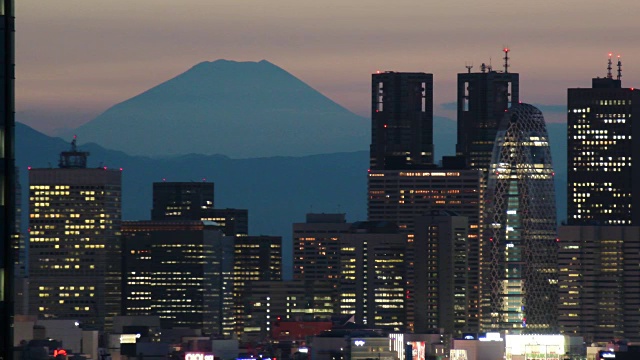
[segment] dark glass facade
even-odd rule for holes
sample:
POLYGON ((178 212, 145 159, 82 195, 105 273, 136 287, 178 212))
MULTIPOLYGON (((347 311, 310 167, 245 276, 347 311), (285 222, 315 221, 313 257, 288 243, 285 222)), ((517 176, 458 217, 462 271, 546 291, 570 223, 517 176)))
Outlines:
POLYGON ((465 156, 469 168, 487 171, 491 158, 493 147, 499 124, 505 112, 511 105, 519 103, 519 74, 515 73, 496 72, 483 65, 483 71, 478 73, 464 73, 458 74, 457 100, 457 127, 458 125, 456 151, 458 155, 465 156))
POLYGON ((15 116, 14 72, 15 56, 14 35, 15 29, 14 4, 12 0, 0 0, 0 19, 0 77, 1 81, 0 88, 0 228, 2 233, 0 237, 1 246, 0 269, 0 334, 0 358, 12 359, 13 337, 13 283, 14 279, 13 270, 13 243, 12 238, 15 233, 15 194, 14 190, 15 172, 14 140, 15 116))
POLYGON ((370 152, 370 168, 377 170, 390 170, 419 168, 424 165, 433 164, 433 74, 415 73, 385 72, 372 75, 372 138, 370 152))

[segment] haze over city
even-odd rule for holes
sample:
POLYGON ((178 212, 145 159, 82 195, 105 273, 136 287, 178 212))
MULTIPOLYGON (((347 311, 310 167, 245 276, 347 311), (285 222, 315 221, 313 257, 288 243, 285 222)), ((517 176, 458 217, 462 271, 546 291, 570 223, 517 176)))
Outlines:
POLYGON ((420 71, 434 73, 434 114, 455 119, 455 107, 450 105, 455 99, 455 74, 465 71, 465 63, 473 63, 476 72, 484 61, 499 70, 502 65, 502 46, 512 48, 511 70, 521 73, 521 99, 540 106, 549 122, 563 122, 567 87, 588 87, 590 77, 605 76, 607 52, 623 56, 623 84, 637 84, 640 79, 640 68, 634 65, 640 57, 640 49, 634 46, 640 25, 637 21, 640 3, 632 1, 505 1, 501 0, 438 2, 361 0, 312 2, 287 0, 273 1, 184 1, 179 4, 166 0, 152 0, 93 2, 74 0, 55 1, 21 0, 15 4, 20 17, 16 33, 16 92, 17 120, 49 134, 76 127, 92 119, 107 108, 142 92, 185 71, 197 63, 222 58, 241 61, 255 61, 266 59, 290 72, 327 96, 359 115, 369 116, 370 74, 377 70, 420 71))

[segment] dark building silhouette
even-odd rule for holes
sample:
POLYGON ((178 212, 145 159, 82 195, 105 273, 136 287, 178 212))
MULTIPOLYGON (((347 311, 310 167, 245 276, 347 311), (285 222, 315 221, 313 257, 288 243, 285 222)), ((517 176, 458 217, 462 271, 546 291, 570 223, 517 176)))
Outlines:
POLYGON ((611 73, 611 60, 610 58, 607 77, 593 79, 591 88, 568 88, 568 147, 567 222, 571 225, 640 225, 640 166, 632 167, 632 163, 640 158, 640 125, 636 123, 640 117, 640 90, 632 88, 622 88, 621 79, 621 64, 619 60, 618 78, 614 79, 611 73))
POLYGON ((152 220, 172 219, 173 220, 183 219, 190 220, 199 220, 202 213, 206 210, 214 208, 214 183, 210 182, 155 182, 153 185, 153 206, 151 216, 152 220))
POLYGON ((372 138, 370 152, 370 168, 378 170, 407 169, 414 168, 433 163, 433 74, 389 72, 372 74, 372 138))
POLYGON ((214 221, 223 231, 226 236, 248 235, 248 211, 244 209, 214 209, 214 183, 210 182, 155 182, 153 186, 153 206, 150 217, 155 221, 168 220, 187 220, 214 221))
POLYGON ((1 244, 0 271, 0 334, 0 358, 9 359, 13 358, 13 288, 14 276, 13 243, 12 239, 15 233, 15 202, 16 196, 14 191, 15 173, 15 137, 14 133, 15 123, 15 110, 14 75, 15 53, 14 35, 15 29, 14 6, 14 0, 2 0, 0 4, 0 36, 2 40, 0 47, 0 56, 1 60, 0 69, 0 147, 0 209, 0 240, 1 244))
POLYGON ((109 331, 114 317, 119 315, 121 306, 121 251, 120 244, 122 171, 105 167, 93 168, 86 167, 88 153, 76 150, 75 138, 72 143, 72 149, 61 153, 59 168, 29 169, 29 227, 30 231, 29 250, 29 313, 43 319, 78 319, 85 327, 109 331))
MULTIPOLYGON (((415 317, 415 333, 424 333, 438 329, 444 329, 444 333, 451 334, 455 337, 459 337, 470 328, 476 329, 478 325, 470 326, 470 313, 473 303, 470 298, 470 289, 469 284, 475 285, 473 280, 469 276, 470 269, 469 254, 469 216, 458 216, 457 212, 442 210, 433 210, 427 215, 415 217, 415 231, 414 246, 416 255, 415 270, 415 308, 417 309, 415 317)), ((471 319, 473 323, 477 323, 477 304, 471 312, 476 316, 471 319)))
POLYGON ((232 294, 231 277, 233 261, 233 247, 234 237, 225 237, 217 226, 209 222, 178 220, 174 221, 125 221, 122 227, 123 249, 123 279, 122 314, 127 315, 158 315, 164 329, 181 328, 202 329, 204 333, 220 336, 230 336, 233 330, 233 322, 228 319, 232 312, 232 294))
POLYGON ((458 74, 457 107, 457 124, 458 128, 457 137, 456 153, 465 157, 470 168, 487 171, 491 158, 494 142, 499 124, 505 112, 511 105, 519 103, 519 74, 508 72, 508 49, 505 49, 505 65, 503 71, 496 71, 482 63, 480 72, 472 73, 469 65, 469 72, 458 74))

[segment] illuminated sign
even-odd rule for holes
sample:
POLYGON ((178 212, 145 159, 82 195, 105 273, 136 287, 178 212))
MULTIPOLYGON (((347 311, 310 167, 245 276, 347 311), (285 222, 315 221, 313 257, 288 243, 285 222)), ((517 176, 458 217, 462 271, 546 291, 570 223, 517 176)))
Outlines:
POLYGON ((309 349, 306 347, 301 347, 297 350, 301 353, 308 353, 309 349))
POLYGON ((364 340, 355 340, 354 343, 355 346, 364 346, 365 342, 364 340))
POLYGON ((615 353, 614 352, 600 351, 600 359, 615 359, 616 357, 615 353))
POLYGON ((411 345, 412 351, 412 360, 425 360, 426 350, 425 342, 410 342, 407 344, 411 345))
POLYGON ((214 356, 215 355, 211 354, 196 352, 186 352, 185 355, 185 360, 214 360, 214 356))
POLYGON ((138 341, 136 340, 142 336, 139 334, 121 334, 120 337, 120 344, 134 344, 138 341))

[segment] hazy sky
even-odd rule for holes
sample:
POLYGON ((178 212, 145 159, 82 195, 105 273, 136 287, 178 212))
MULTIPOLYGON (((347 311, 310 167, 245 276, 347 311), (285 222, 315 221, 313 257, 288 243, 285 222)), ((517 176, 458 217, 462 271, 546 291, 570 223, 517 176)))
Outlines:
MULTIPOLYGON (((455 113, 437 105, 454 101, 456 73, 465 71, 465 62, 473 62, 476 70, 491 58, 495 69, 502 67, 502 46, 507 45, 512 49, 511 71, 520 73, 521 99, 525 102, 550 105, 565 104, 567 87, 589 87, 591 77, 606 75, 606 54, 623 55, 623 86, 640 86, 640 0, 345 0, 121 0, 99 1, 75 0, 20 0, 16 2, 17 82, 17 119, 47 133, 80 125, 111 106, 138 94, 186 70, 197 63, 221 58, 242 61, 267 60, 283 68, 342 105, 363 116, 369 116, 370 74, 378 70, 433 72, 435 83, 434 99, 436 115, 455 117, 455 113)), ((544 113, 549 120, 562 121, 564 114, 550 111, 544 113)))

